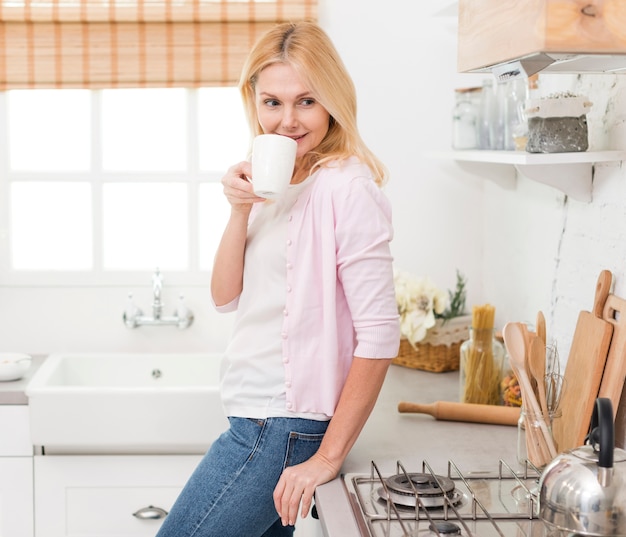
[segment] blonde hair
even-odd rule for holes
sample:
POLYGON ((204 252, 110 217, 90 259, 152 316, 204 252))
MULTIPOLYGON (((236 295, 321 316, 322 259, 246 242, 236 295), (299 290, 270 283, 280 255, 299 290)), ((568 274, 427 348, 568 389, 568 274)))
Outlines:
POLYGON ((258 119, 255 98, 255 88, 259 73, 268 66, 277 63, 284 63, 293 67, 320 103, 330 114, 329 130, 317 148, 306 155, 311 171, 334 160, 342 161, 354 155, 369 166, 377 184, 381 186, 388 180, 385 167, 366 145, 361 138, 357 128, 356 92, 353 82, 329 37, 317 24, 309 22, 279 24, 263 35, 253 48, 244 65, 240 79, 239 86, 253 136, 263 132, 258 119))

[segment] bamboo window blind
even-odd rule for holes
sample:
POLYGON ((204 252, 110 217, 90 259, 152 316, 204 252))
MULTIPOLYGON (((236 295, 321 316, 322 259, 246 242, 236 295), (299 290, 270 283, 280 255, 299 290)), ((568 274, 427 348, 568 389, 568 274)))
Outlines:
POLYGON ((0 90, 22 88, 94 88, 137 87, 189 87, 230 85, 236 83, 244 60, 252 45, 261 34, 278 22, 317 19, 317 0, 0 0, 0 90))

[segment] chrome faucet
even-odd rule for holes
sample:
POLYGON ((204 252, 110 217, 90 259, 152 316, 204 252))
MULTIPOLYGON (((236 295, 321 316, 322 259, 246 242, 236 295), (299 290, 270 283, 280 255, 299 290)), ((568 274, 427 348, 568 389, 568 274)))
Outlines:
POLYGON ((152 306, 154 319, 160 319, 162 311, 163 305, 161 298, 161 294, 162 290, 163 280, 162 276, 158 267, 157 267, 152 277, 153 293, 153 301, 152 306))
POLYGON ((181 329, 188 328, 192 323, 194 319, 193 313, 188 309, 184 303, 184 296, 179 294, 179 302, 178 307, 172 316, 162 316, 163 307, 162 294, 163 278, 158 267, 152 275, 153 296, 152 309, 152 317, 145 316, 142 311, 134 304, 132 292, 128 296, 128 303, 125 311, 123 315, 123 322, 129 328, 134 328, 147 325, 159 326, 168 325, 174 325, 181 329))

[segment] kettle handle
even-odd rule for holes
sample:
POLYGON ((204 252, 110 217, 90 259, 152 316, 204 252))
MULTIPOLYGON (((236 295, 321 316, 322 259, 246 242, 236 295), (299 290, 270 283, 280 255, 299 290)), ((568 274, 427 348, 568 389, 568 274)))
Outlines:
POLYGON ((613 414, 612 403, 610 398, 597 398, 592 417, 590 433, 587 438, 590 443, 597 452, 596 445, 599 444, 598 466, 604 468, 612 468, 615 444, 613 414))

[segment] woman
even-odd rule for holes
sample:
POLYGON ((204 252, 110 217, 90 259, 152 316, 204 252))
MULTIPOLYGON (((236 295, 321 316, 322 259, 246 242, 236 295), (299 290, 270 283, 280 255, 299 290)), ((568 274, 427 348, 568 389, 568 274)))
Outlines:
POLYGON ((269 31, 254 47, 243 70, 240 87, 253 134, 270 133, 292 137, 298 144, 295 170, 287 193, 271 202, 253 194, 250 162, 242 162, 230 168, 222 181, 232 211, 216 255, 211 284, 212 297, 218 311, 237 311, 233 336, 226 351, 221 393, 231 428, 213 443, 164 522, 158 537, 211 536, 221 537, 292 536, 297 515, 307 516, 316 486, 335 478, 373 408, 392 357, 398 353, 399 331, 389 244, 392 234, 390 205, 379 188, 385 181, 384 168, 362 141, 356 128, 356 100, 354 86, 328 36, 313 23, 282 24, 269 31))

